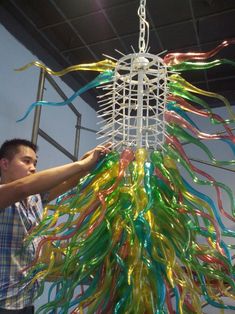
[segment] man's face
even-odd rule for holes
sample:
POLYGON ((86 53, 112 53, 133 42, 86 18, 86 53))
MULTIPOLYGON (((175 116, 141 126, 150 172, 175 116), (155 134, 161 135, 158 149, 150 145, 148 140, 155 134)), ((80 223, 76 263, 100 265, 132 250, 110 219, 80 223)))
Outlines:
POLYGON ((25 177, 31 174, 35 173, 36 169, 37 159, 36 153, 29 147, 23 146, 19 146, 18 149, 18 153, 11 160, 7 160, 5 161, 4 170, 6 180, 9 182, 25 177))

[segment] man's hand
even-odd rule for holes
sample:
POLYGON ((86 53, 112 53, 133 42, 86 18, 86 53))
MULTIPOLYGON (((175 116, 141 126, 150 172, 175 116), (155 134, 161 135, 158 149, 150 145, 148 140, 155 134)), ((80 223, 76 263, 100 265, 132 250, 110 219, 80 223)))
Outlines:
POLYGON ((94 167, 101 157, 102 157, 111 151, 111 148, 112 144, 110 143, 108 143, 104 145, 100 145, 86 153, 79 161, 79 163, 82 167, 83 171, 89 171, 94 167))
POLYGON ((54 199, 60 195, 66 192, 76 186, 80 179, 88 174, 95 166, 99 160, 103 156, 111 151, 112 144, 110 143, 106 143, 108 144, 100 145, 89 151, 78 161, 72 164, 78 165, 77 166, 79 170, 79 171, 59 185, 55 187, 55 188, 51 190, 48 199, 49 201, 54 199))
POLYGON ((0 184, 0 209, 3 209, 18 201, 25 199, 30 195, 43 193, 45 192, 49 192, 48 201, 50 201, 72 188, 77 184, 78 180, 93 168, 101 157, 110 151, 111 147, 110 143, 98 146, 83 156, 83 158, 79 161, 52 168, 28 175, 4 184, 0 184))

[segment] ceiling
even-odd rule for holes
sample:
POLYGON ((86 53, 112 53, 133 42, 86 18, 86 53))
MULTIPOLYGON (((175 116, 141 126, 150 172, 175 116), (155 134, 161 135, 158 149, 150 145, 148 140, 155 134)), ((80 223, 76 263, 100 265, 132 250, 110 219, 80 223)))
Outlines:
MULTIPOLYGON (((72 65, 98 61, 104 59, 103 53, 116 58, 121 56, 115 49, 125 54, 133 52, 132 47, 138 52, 139 24, 137 13, 140 0, 8 0, 3 0, 0 7, 8 16, 0 15, 1 23, 46 65, 57 71, 72 65), (24 36, 17 26, 19 24, 29 36, 24 36), (38 49, 39 44, 42 49, 38 49)), ((166 51, 171 52, 208 51, 226 39, 235 38, 235 0, 146 0, 147 20, 150 26, 150 53, 155 54, 166 51)), ((235 102, 235 68, 230 65, 225 65, 205 71, 194 71, 183 76, 198 87, 225 95, 234 106, 235 102)), ((62 79, 76 91, 90 81, 96 74, 87 71, 83 72, 79 71, 65 75, 62 79)), ((231 45, 219 53, 217 58, 227 58, 235 61, 235 45, 231 45)), ((92 90, 83 97, 94 109, 98 108, 96 97, 97 91, 92 90)), ((214 107, 222 104, 214 101, 209 104, 214 107)))

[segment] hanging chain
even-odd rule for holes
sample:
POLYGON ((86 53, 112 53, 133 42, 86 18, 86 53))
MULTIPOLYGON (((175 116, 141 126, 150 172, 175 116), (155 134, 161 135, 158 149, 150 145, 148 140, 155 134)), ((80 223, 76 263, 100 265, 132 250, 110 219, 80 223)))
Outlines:
POLYGON ((149 25, 147 21, 146 20, 146 0, 140 0, 140 5, 138 11, 138 15, 140 19, 140 25, 139 44, 139 52, 142 53, 146 52, 147 46, 148 48, 149 34, 149 25), (146 41, 144 40, 147 39, 146 41))

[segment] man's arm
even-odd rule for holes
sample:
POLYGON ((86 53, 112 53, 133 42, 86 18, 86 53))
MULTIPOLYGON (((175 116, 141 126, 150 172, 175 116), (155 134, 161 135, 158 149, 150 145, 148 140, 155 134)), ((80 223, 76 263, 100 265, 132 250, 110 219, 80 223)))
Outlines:
POLYGON ((99 146, 88 153, 82 160, 61 166, 42 171, 14 181, 9 183, 0 185, 0 209, 3 209, 15 202, 19 201, 24 199, 30 195, 51 191, 49 198, 55 197, 64 192, 57 187, 62 184, 64 188, 68 189, 74 181, 74 178, 81 176, 90 171, 92 167, 94 167, 97 162, 102 154, 107 152, 108 150, 107 146, 99 146))
POLYGON ((47 199, 45 199, 49 202, 55 199, 59 196, 63 194, 77 185, 79 180, 83 177, 89 172, 87 171, 82 171, 77 174, 53 188, 51 189, 47 195, 47 199))
MULTIPOLYGON (((71 177, 67 180, 56 186, 52 189, 49 192, 49 196, 48 194, 47 201, 49 202, 54 199, 63 194, 77 185, 79 180, 83 177, 88 174, 89 171, 84 170, 82 171, 81 171, 77 174, 71 177)), ((91 150, 86 153, 81 158, 81 160, 85 160, 87 157, 93 153, 94 149, 91 150)), ((108 143, 104 146, 103 147, 103 151, 101 154, 105 153, 109 151, 110 143, 108 143)))

